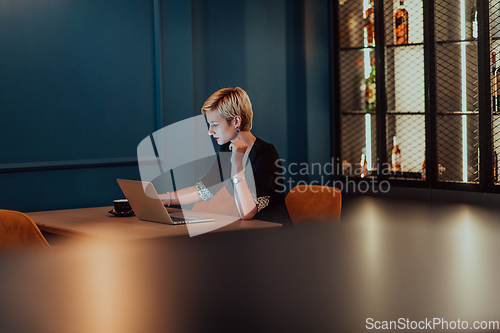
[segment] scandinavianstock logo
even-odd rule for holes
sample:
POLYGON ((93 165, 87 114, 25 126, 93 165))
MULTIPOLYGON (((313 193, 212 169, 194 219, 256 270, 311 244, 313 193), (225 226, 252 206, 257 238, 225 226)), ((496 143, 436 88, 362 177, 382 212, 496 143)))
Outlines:
MULTIPOLYGON (((160 200, 158 195, 182 189, 196 190, 195 183, 214 167, 219 168, 220 176, 214 184, 203 189, 208 196, 216 194, 230 178, 230 170, 221 167, 211 139, 207 134, 207 125, 204 115, 199 115, 167 126, 145 137, 139 144, 137 148, 137 153, 139 169, 144 192, 148 196, 160 200)), ((186 223, 190 237, 213 231, 240 219, 235 201, 234 207, 211 205, 210 209, 212 214, 216 210, 215 221, 199 223, 186 223)), ((181 211, 170 215, 181 213, 185 218, 196 217, 213 217, 208 214, 203 215, 202 209, 196 212, 192 212, 193 205, 181 196, 180 203, 181 211)), ((248 188, 255 191, 255 183, 253 179, 247 179, 248 188)), ((220 155, 219 161, 229 160, 220 155)), ((251 170, 245 173, 252 174, 251 170)), ((250 168, 249 163, 245 168, 250 168)))
MULTIPOLYGON (((343 193, 358 193, 362 194, 371 193, 386 193, 390 191, 390 183, 386 180, 378 181, 376 177, 366 177, 368 170, 358 163, 353 166, 345 162, 340 163, 332 158, 331 162, 323 163, 299 163, 293 162, 289 163, 284 159, 280 159, 275 162, 276 170, 277 168, 275 181, 277 193, 285 193, 293 189, 298 192, 327 192, 335 195, 335 191, 330 191, 329 188, 334 187, 343 193), (319 185, 319 187, 311 188, 299 185, 319 185), (308 181, 303 180, 304 176, 313 179, 308 181), (337 180, 333 180, 333 176, 337 176, 337 180), (355 177, 356 181, 351 178, 355 177)), ((377 170, 390 170, 391 163, 377 163, 377 170)), ((371 175, 387 175, 387 171, 375 171, 371 175)))

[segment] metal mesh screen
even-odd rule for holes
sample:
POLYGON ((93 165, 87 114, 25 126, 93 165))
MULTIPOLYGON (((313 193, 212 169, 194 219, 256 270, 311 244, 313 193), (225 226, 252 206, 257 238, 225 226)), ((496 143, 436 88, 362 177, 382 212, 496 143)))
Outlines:
POLYGON ((373 45, 368 45, 366 35, 366 25, 373 16, 367 15, 367 11, 371 6, 367 0, 339 0, 339 7, 340 68, 341 126, 341 148, 342 154, 341 158, 344 166, 344 175, 355 176, 361 176, 363 169, 360 165, 364 154, 367 164, 364 176, 368 176, 366 171, 370 172, 376 162, 376 119, 375 114, 376 86, 373 69, 374 49, 373 45))
POLYGON ((387 107, 386 130, 387 154, 392 171, 391 176, 398 179, 422 179, 422 169, 425 156, 425 125, 424 66, 423 37, 423 6, 421 0, 406 0, 402 3, 398 0, 384 0, 384 9, 386 44, 385 58, 387 107), (401 33, 402 28, 406 29, 401 33))
POLYGON ((364 23, 363 12, 364 0, 339 0, 339 29, 340 47, 341 49, 362 48, 364 45, 363 39, 364 33, 364 23))
POLYGON ((477 16, 473 15, 477 11, 475 1, 469 0, 461 0, 454 4, 449 2, 439 1, 435 4, 436 45, 437 107, 437 137, 438 181, 453 182, 475 183, 479 182, 478 164, 479 158, 478 106, 477 29, 477 16))
POLYGON ((490 45, 491 62, 492 109, 492 125, 493 147, 493 175, 495 184, 500 184, 498 156, 500 152, 500 0, 492 0, 489 4, 489 11, 490 15, 489 19, 490 33, 490 45))
MULTIPOLYGON (((376 96, 375 68, 371 59, 375 57, 374 51, 373 20, 373 0, 339 0, 340 73, 341 91, 341 139, 342 159, 351 166, 359 165, 365 151, 375 171, 377 160, 375 124, 375 107, 368 102, 368 85, 373 86, 374 100, 383 98, 387 101, 386 130, 386 149, 387 161, 379 161, 391 165, 391 179, 421 179, 426 152, 424 47, 423 32, 423 0, 383 0, 384 33, 385 39, 377 42, 384 43, 385 61, 385 86, 386 96, 376 96)), ((479 183, 479 163, 478 56, 478 28, 477 0, 458 0, 454 1, 434 1, 435 43, 436 59, 425 59, 432 62, 436 69, 436 89, 437 133, 436 142, 438 181, 458 183, 479 183)), ((489 0, 491 95, 493 151, 493 175, 495 184, 500 184, 498 155, 500 151, 500 0, 489 0)))

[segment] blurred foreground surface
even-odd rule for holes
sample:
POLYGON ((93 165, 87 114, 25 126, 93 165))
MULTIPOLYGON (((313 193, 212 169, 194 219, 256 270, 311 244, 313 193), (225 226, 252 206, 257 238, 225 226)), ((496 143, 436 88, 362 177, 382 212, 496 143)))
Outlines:
POLYGON ((124 243, 86 243, 68 244, 53 254, 40 254, 25 252, 0 254, 0 332, 227 332, 326 332, 365 332, 367 318, 381 321, 405 318, 414 321, 436 318, 452 321, 500 321, 500 241, 500 220, 464 205, 431 212, 414 206, 391 206, 375 200, 368 199, 359 201, 359 208, 344 216, 341 224, 255 235, 206 238, 167 239, 148 242, 124 243))

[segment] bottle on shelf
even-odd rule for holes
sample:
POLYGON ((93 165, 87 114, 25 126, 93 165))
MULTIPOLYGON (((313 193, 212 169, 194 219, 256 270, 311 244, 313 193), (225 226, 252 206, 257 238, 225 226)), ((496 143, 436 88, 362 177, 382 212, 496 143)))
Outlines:
POLYGON ((346 176, 350 176, 352 172, 352 167, 350 163, 345 159, 343 160, 342 161, 342 175, 348 177, 346 176))
POLYGON ((409 17, 408 12, 405 7, 403 0, 399 0, 400 3, 394 17, 395 26, 394 31, 395 29, 395 44, 398 45, 404 44, 408 44, 409 40, 409 17))
POLYGON ((396 136, 394 136, 393 139, 393 146, 391 160, 392 167, 392 171, 395 172, 402 171, 401 164, 402 164, 402 160, 401 151, 397 142, 396 136))
POLYGON ((496 74, 495 76, 496 70, 496 52, 492 52, 491 71, 491 91, 493 102, 492 109, 493 113, 497 111, 497 89, 496 74))
POLYGON ((494 183, 498 183, 498 156, 495 150, 493 152, 493 160, 494 166, 493 173, 494 183))
POLYGON ((364 46, 366 47, 375 45, 375 41, 374 18, 374 1, 370 0, 369 5, 369 6, 365 11, 363 16, 364 20, 364 46))
POLYGON ((425 157, 422 165, 421 178, 422 180, 426 180, 426 159, 425 157))
POLYGON ((371 58, 370 62, 371 68, 370 75, 365 80, 365 113, 374 113, 376 108, 376 82, 375 78, 376 74, 375 67, 375 58, 371 58))
POLYGON ((438 164, 438 175, 442 175, 446 170, 446 167, 445 167, 440 164, 438 164))
POLYGON ((366 148, 362 148, 361 158, 360 163, 360 170, 361 168, 360 174, 361 178, 364 178, 368 176, 367 160, 366 155, 366 148))
POLYGON ((491 87, 492 85, 493 107, 493 112, 500 112, 500 68, 496 66, 496 53, 492 51, 492 80, 491 87))
POLYGON ((478 17, 477 6, 475 2, 474 3, 471 13, 471 26, 472 30, 471 32, 472 38, 477 39, 478 37, 478 17))

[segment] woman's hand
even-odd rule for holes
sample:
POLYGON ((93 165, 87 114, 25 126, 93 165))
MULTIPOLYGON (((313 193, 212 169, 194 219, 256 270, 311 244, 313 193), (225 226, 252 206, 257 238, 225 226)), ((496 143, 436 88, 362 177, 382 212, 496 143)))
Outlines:
POLYGON ((238 137, 237 141, 231 143, 229 147, 229 148, 232 152, 231 160, 232 164, 236 166, 239 172, 243 167, 243 157, 245 153, 249 146, 245 143, 239 138, 238 137))

